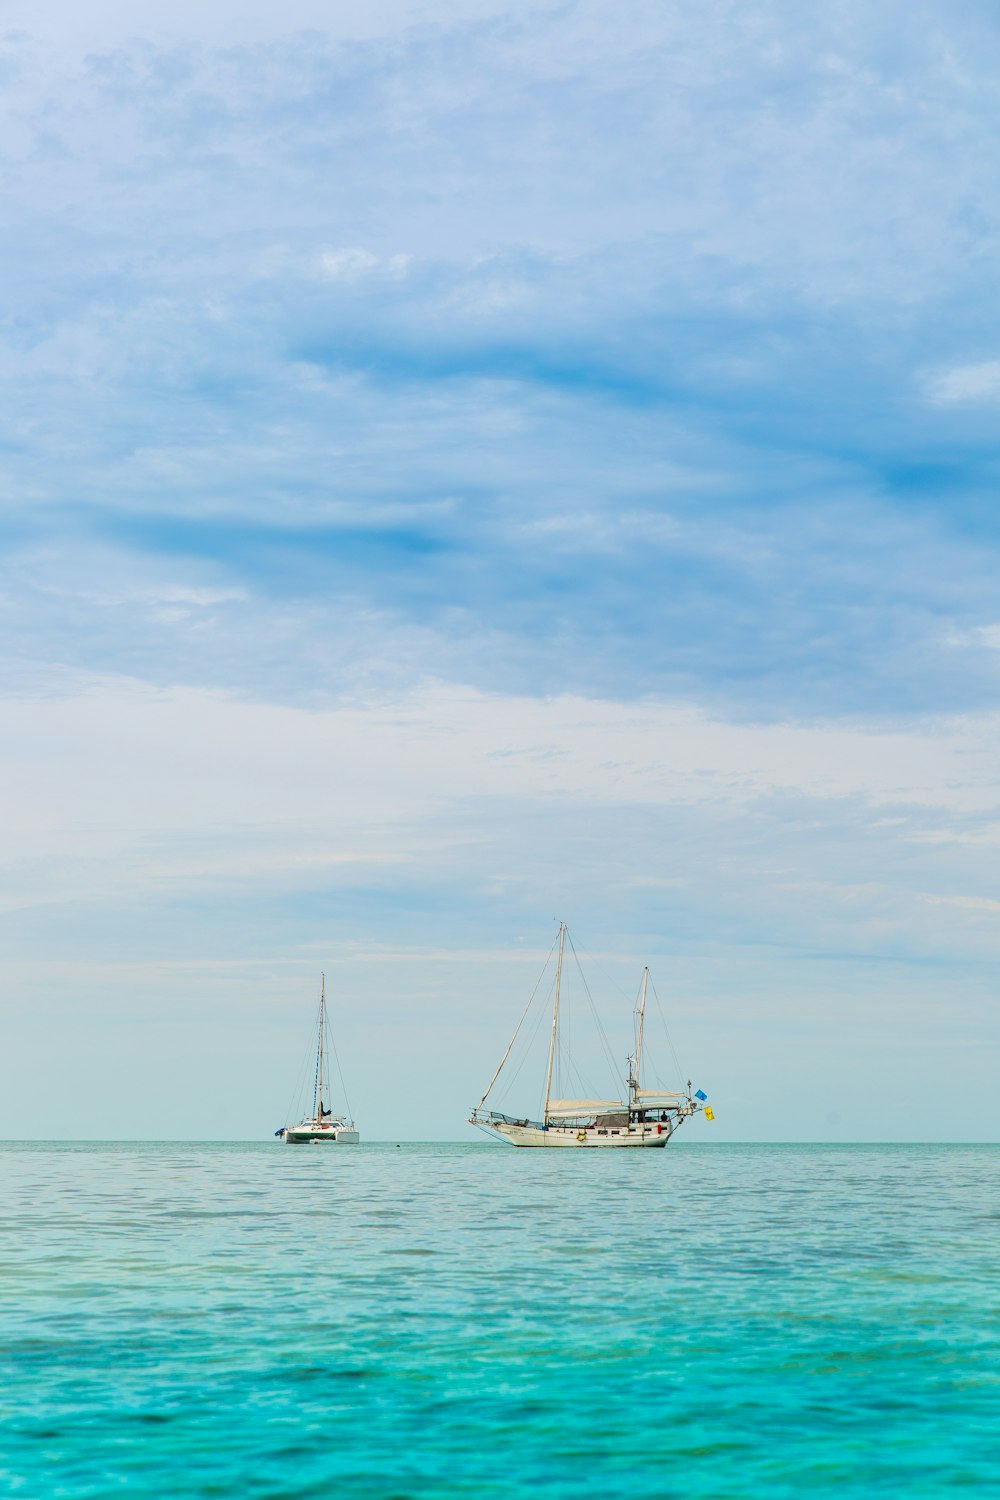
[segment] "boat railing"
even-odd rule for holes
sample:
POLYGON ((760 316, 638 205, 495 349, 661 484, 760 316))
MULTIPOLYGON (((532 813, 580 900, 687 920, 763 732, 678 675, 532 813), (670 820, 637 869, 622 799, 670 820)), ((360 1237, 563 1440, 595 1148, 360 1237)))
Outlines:
POLYGON ((545 1129, 541 1123, 526 1118, 512 1117, 499 1111, 475 1109, 470 1116, 470 1122, 482 1125, 488 1125, 503 1124, 538 1129, 545 1129))

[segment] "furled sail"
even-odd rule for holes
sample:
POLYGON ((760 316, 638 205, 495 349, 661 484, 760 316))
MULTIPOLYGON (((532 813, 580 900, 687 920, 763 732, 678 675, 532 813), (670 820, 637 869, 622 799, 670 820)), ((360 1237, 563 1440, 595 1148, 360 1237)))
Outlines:
POLYGON ((546 1113, 549 1117, 558 1116, 569 1117, 584 1114, 626 1109, 627 1107, 622 1101, 616 1100, 588 1099, 554 1099, 549 1102, 546 1113))
MULTIPOLYGON (((587 1087, 588 1078, 570 1058, 572 1012, 560 1023, 566 947, 580 966, 564 922, 560 922, 557 938, 490 1082, 470 1117, 471 1123, 500 1136, 516 1146, 549 1147, 664 1147, 682 1123, 701 1108, 705 1095, 699 1093, 698 1102, 686 1091, 642 1086, 647 992, 651 987, 648 968, 643 969, 642 984, 635 1012, 635 1049, 627 1060, 626 1099, 597 1097, 552 1097, 566 1086, 587 1087), (516 1079, 533 1041, 541 1030, 542 1018, 529 1028, 524 1027, 555 950, 557 954, 551 992, 551 1022, 547 1030, 547 1055, 540 1119, 516 1118, 494 1108, 486 1111, 486 1102, 511 1057, 523 1031, 522 1056, 507 1081, 508 1089, 516 1079)), ((615 1062, 588 987, 581 974, 582 983, 604 1051, 614 1074, 615 1062)), ((576 1026, 577 1058, 586 1051, 588 1068, 593 1065, 594 1039, 588 1030, 576 1026)))

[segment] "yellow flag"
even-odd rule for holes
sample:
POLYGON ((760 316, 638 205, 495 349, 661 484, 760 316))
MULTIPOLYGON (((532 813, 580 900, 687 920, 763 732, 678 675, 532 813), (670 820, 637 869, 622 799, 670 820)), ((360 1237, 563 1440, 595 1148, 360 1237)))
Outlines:
POLYGON ((714 1113, 711 1108, 706 1106, 704 1110, 704 1115, 707 1120, 714 1120, 714 1113))

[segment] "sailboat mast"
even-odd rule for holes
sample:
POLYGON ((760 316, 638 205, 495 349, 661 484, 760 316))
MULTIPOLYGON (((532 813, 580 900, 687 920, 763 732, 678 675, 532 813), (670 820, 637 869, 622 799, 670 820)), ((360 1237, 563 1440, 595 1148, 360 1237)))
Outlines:
POLYGON ((316 1080, 316 1097, 314 1101, 314 1119, 321 1119, 319 1113, 323 1106, 324 1080, 324 1051, 326 1028, 325 982, 325 974, 321 974, 321 996, 319 1014, 319 1027, 316 1080))
POLYGON ((645 1011, 649 971, 648 966, 643 969, 641 996, 637 1014, 636 1044, 633 1085, 634 1097, 637 1101, 640 1084, 645 1011))
POLYGON ((565 923, 560 922, 559 946, 555 982, 553 1012, 545 1089, 543 1122, 547 1123, 557 1032, 565 936, 565 923))

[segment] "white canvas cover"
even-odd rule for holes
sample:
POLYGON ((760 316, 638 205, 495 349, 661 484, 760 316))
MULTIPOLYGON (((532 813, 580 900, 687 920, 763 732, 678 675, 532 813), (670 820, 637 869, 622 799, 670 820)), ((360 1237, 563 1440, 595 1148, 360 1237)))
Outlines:
POLYGON ((555 1099, 550 1101, 547 1112, 549 1117, 556 1116, 566 1117, 600 1112, 621 1110, 628 1107, 620 1101, 614 1101, 594 1099, 555 1099))

